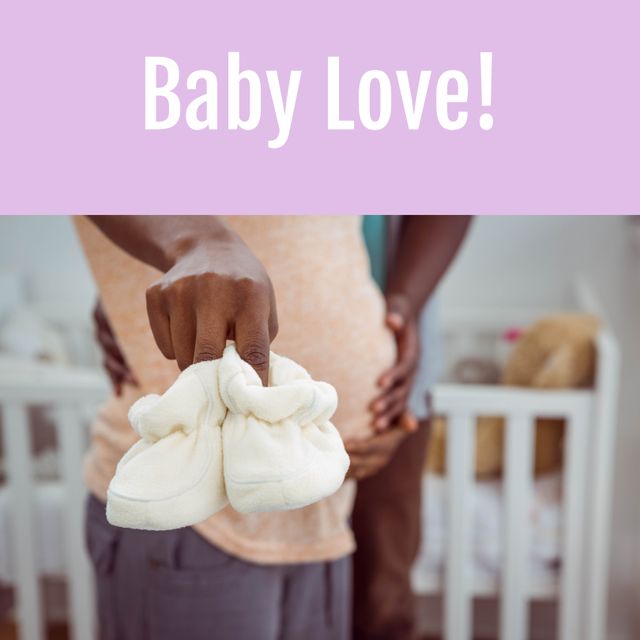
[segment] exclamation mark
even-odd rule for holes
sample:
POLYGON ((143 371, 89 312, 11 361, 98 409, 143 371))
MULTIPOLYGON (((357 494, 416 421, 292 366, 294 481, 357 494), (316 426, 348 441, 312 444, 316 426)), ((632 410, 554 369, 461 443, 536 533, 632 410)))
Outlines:
MULTIPOLYGON (((480 69, 481 91, 481 103, 482 107, 491 107, 492 101, 492 52, 480 52, 480 69)), ((492 114, 488 113, 484 113, 480 115, 479 123, 481 128, 486 131, 492 129, 494 120, 492 114)))

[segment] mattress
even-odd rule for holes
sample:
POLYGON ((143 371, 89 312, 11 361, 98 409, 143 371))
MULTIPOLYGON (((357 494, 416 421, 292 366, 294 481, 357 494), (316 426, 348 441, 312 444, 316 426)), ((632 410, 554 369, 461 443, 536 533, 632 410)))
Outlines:
MULTIPOLYGON (((562 516, 562 476, 560 471, 538 477, 533 483, 528 512, 530 537, 529 542, 529 572, 532 595, 543 595, 552 593, 556 586, 561 554, 562 516)), ((470 540, 473 589, 475 593, 490 593, 498 590, 504 544, 503 526, 504 504, 502 484, 500 480, 474 481, 471 500, 472 507, 470 540)), ((420 550, 414 566, 412 578, 415 590, 419 593, 435 592, 441 590, 447 546, 447 477, 427 473, 423 478, 422 509, 422 538, 420 550)))

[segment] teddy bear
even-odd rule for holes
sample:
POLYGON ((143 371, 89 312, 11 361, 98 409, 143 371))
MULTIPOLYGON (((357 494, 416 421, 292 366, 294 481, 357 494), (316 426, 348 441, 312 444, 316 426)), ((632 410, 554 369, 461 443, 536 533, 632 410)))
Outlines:
MULTIPOLYGON (((524 387, 536 389, 566 389, 587 387, 593 384, 596 362, 596 339, 600 326, 598 318, 592 315, 575 313, 547 315, 528 328, 517 338, 507 359, 499 381, 506 386, 524 387)), ((478 478, 501 476, 503 470, 504 418, 500 416, 482 416, 477 419, 476 430, 475 473, 478 478)), ((534 470, 536 475, 552 471, 562 466, 562 446, 565 422, 561 419, 537 418, 535 422, 535 447, 534 470)), ((446 419, 436 415, 432 421, 432 430, 426 469, 433 473, 444 474, 446 457, 446 419)))

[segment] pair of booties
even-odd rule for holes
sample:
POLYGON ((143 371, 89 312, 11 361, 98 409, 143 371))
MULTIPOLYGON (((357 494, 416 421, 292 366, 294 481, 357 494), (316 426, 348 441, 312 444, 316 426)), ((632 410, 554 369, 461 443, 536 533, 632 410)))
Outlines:
POLYGON ((129 449, 118 464, 107 494, 107 518, 112 525, 134 529, 165 530, 193 525, 206 519, 230 503, 237 512, 246 513, 294 509, 306 506, 332 494, 342 485, 349 465, 349 459, 340 436, 330 419, 337 407, 337 393, 330 384, 313 381, 305 369, 291 360, 272 353, 270 359, 269 386, 264 388, 254 369, 240 358, 234 345, 228 345, 221 359, 194 364, 182 372, 172 386, 162 395, 152 394, 140 398, 129 410, 129 421, 141 439, 129 449))

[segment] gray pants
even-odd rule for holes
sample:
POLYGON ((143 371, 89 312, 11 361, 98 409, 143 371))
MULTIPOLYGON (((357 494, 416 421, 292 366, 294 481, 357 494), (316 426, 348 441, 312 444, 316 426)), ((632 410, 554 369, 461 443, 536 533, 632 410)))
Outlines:
POLYGON ((351 557, 331 562, 284 565, 259 565, 243 561, 218 549, 189 528, 163 532, 138 531, 113 527, 106 521, 104 504, 92 496, 87 505, 87 544, 96 574, 100 639, 108 640, 347 640, 350 632, 351 584, 351 557))

